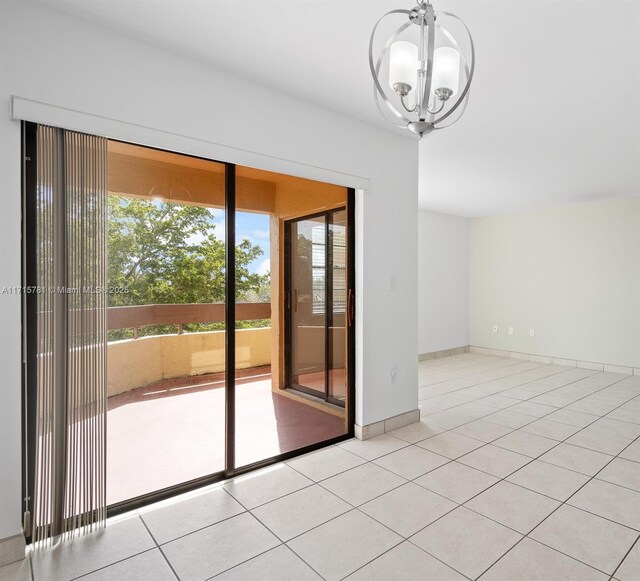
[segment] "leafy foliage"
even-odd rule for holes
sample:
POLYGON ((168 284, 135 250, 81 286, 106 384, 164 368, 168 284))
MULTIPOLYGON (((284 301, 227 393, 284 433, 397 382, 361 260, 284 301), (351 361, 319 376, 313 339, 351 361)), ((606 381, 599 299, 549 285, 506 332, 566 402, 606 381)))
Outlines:
MULTIPOLYGON (((111 195, 109 199, 108 266, 109 286, 128 289, 127 293, 109 294, 109 306, 179 303, 208 303, 225 302, 225 243, 216 237, 214 216, 207 208, 123 197, 111 195)), ((237 300, 242 302, 269 301, 269 275, 250 274, 249 265, 264 252, 245 238, 236 247, 236 278, 237 300)), ((223 323, 185 325, 185 331, 208 330, 225 327, 223 323)), ((168 325, 163 328, 145 328, 142 333, 176 332, 175 326, 168 325)), ((123 338, 131 334, 124 330, 116 332, 112 338, 123 338)), ((261 322, 245 322, 252 326, 263 326, 261 322)))

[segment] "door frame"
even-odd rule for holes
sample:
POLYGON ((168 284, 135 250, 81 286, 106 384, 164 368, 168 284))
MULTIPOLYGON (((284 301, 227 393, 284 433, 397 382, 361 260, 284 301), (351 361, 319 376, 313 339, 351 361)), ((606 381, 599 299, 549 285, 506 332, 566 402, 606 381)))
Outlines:
POLYGON ((345 212, 345 228, 346 232, 345 247, 346 260, 345 271, 345 327, 347 352, 345 356, 345 370, 346 396, 349 397, 349 385, 350 379, 348 373, 349 367, 354 364, 349 358, 349 329, 353 326, 352 313, 350 309, 352 301, 346 300, 352 295, 353 291, 349 285, 350 279, 348 272, 351 263, 348 256, 352 239, 348 222, 348 199, 347 204, 326 210, 289 219, 284 221, 284 267, 285 299, 284 320, 285 338, 284 345, 285 389, 291 389, 312 396, 339 407, 346 408, 346 402, 330 396, 330 377, 332 349, 332 335, 330 331, 333 313, 329 308, 333 303, 333 273, 331 256, 332 248, 329 242, 330 226, 334 223, 328 218, 338 212, 345 212), (325 276, 324 358, 324 388, 323 392, 301 385, 293 381, 293 327, 294 323, 292 309, 293 293, 292 276, 293 272, 291 231, 294 224, 324 216, 325 244, 324 264, 325 276))
MULTIPOLYGON (((156 150, 219 163, 225 166, 225 218, 226 222, 225 291, 225 320, 234 324, 225 324, 225 465, 223 470, 107 506, 108 518, 211 484, 329 446, 354 437, 355 415, 355 322, 348 330, 348 391, 349 403, 346 410, 346 429, 343 435, 332 438, 239 467, 235 467, 235 373, 236 369, 235 338, 235 250, 235 233, 236 219, 235 204, 236 164, 206 157, 152 146, 144 143, 108 137, 109 140, 132 144, 156 150)), ((37 378, 34 345, 36 337, 36 303, 34 294, 22 294, 22 440, 23 444, 22 463, 22 496, 20 508, 21 514, 32 509, 34 486, 35 447, 36 393, 37 378)), ((35 133, 38 123, 22 120, 21 162, 22 188, 22 283, 25 288, 35 284, 35 261, 29 259, 35 252, 36 229, 35 204, 37 183, 36 168, 36 146, 35 133)), ((347 188, 347 228, 352 234, 351 242, 347 246, 347 285, 355 295, 355 188, 347 188)))

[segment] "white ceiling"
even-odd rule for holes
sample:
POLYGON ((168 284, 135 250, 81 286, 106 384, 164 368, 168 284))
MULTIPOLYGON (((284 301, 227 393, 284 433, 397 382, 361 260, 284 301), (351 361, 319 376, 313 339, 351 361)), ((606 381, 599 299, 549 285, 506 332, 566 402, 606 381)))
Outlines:
MULTIPOLYGON (((468 108, 457 126, 426 136, 420 143, 420 206, 427 209, 467 216, 499 214, 630 195, 640 195, 640 41, 637 33, 640 23, 640 2, 616 0, 432 0, 436 9, 454 12, 466 21, 476 40, 477 70, 468 108)), ((39 0, 44 3, 73 12, 297 96, 373 123, 384 124, 373 102, 367 57, 369 34, 378 17, 389 9, 413 6, 410 0, 39 0)))

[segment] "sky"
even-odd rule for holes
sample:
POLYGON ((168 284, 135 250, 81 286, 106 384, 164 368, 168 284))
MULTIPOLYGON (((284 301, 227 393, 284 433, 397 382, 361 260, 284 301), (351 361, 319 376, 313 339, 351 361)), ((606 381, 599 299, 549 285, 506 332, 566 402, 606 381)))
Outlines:
MULTIPOLYGON (((236 239, 239 240, 246 238, 253 244, 261 247, 264 253, 249 265, 250 273, 267 274, 270 269, 269 219, 269 216, 265 214, 242 212, 236 212, 236 239)), ((212 216, 212 222, 216 225, 215 232, 216 239, 224 240, 225 236, 225 210, 210 208, 209 211, 212 216)), ((198 240, 193 239, 189 242, 195 242, 198 240)))

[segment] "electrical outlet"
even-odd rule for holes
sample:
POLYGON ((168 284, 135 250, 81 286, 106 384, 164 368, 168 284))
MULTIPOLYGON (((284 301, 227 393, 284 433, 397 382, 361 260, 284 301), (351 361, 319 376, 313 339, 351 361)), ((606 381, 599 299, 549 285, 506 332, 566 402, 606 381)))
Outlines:
POLYGON ((529 331, 529 335, 530 337, 534 337, 535 336, 535 332, 534 329, 530 329, 529 331))
POLYGON ((388 285, 389 291, 395 292, 397 289, 397 275, 390 275, 389 278, 388 285))
POLYGON ((512 326, 508 328, 508 334, 510 335, 514 335, 514 326, 513 328, 512 326))
POLYGON ((392 385, 396 383, 398 370, 397 369, 397 365, 394 364, 389 370, 389 384, 392 385))
POLYGON ((495 324, 493 326, 493 333, 498 333, 498 326, 499 325, 495 324))

